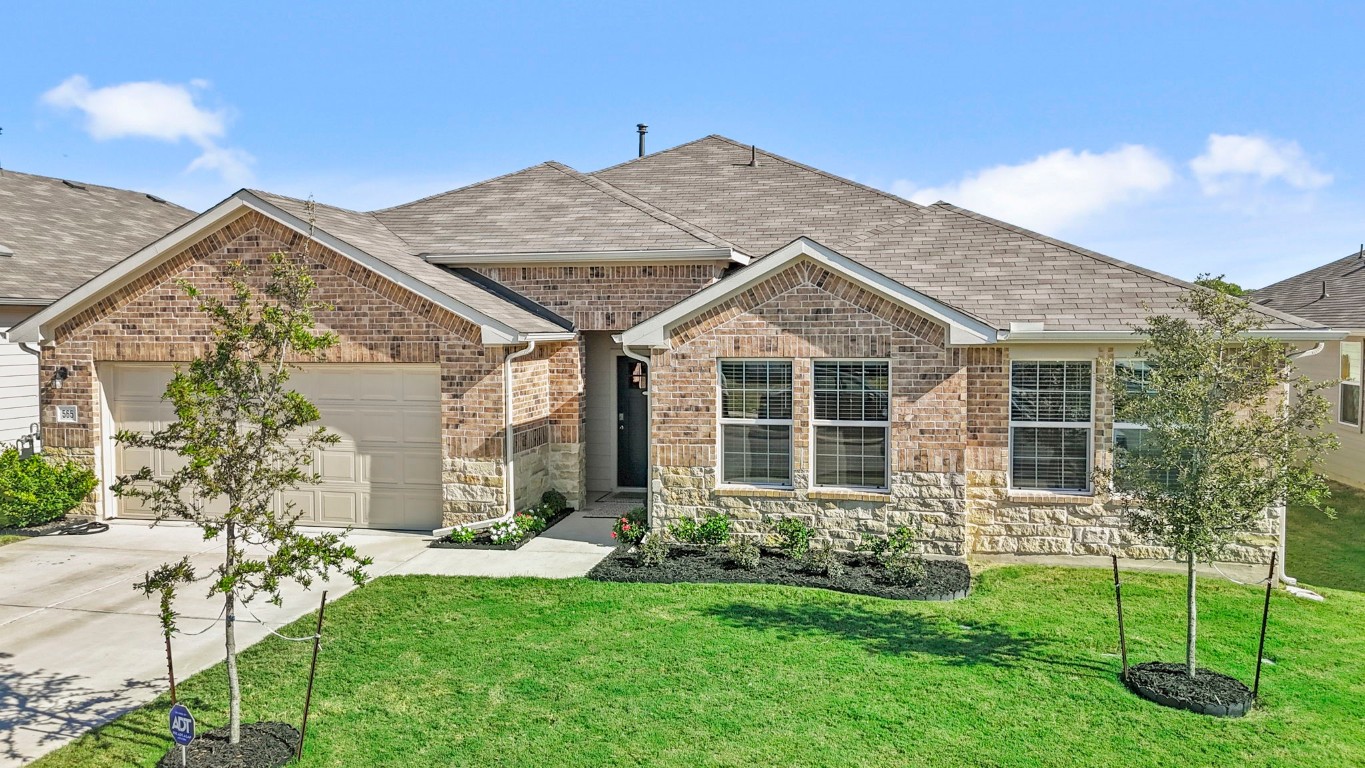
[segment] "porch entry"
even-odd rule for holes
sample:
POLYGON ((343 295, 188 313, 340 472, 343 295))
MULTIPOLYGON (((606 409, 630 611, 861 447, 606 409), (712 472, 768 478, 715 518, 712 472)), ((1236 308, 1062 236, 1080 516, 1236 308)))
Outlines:
POLYGON ((621 488, 645 488, 647 483, 648 439, 647 410, 647 399, 644 394, 648 384, 648 366, 643 362, 624 356, 618 356, 616 366, 617 486, 621 488))

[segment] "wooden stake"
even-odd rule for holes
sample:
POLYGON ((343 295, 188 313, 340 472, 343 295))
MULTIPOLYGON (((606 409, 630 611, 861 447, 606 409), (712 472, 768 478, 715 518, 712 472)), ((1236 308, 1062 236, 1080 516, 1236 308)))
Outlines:
POLYGON ((1258 698, 1268 620, 1268 615, 1272 591, 1276 581, 1278 551, 1273 551, 1269 574, 1267 580, 1256 666, 1255 679, 1253 690, 1253 701, 1258 698))
POLYGON ((300 733, 300 738, 297 750, 297 757, 301 759, 311 705, 316 669, 320 647, 320 641, 327 596, 327 592, 323 591, 315 630, 314 645, 300 733))
POLYGON ((175 677, 172 654, 171 635, 169 631, 164 633, 166 655, 168 667, 168 673, 170 685, 170 693, 173 705, 177 703, 177 698, 175 677))
POLYGON ((1111 555, 1112 562, 1118 623, 1122 668, 1122 681, 1128 682, 1128 663, 1126 647, 1126 639, 1121 596, 1121 583, 1116 555, 1111 555))

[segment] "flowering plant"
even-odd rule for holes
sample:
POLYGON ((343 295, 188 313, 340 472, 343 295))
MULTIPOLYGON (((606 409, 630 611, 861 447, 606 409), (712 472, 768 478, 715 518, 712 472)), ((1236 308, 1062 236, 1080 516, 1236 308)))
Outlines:
POLYGON ((647 532, 646 516, 644 507, 637 507, 615 521, 612 532, 612 536, 620 545, 633 545, 639 543, 647 532))
POLYGON ((525 535, 524 529, 513 519, 492 525, 489 529, 490 539, 493 544, 509 544, 519 542, 525 535))

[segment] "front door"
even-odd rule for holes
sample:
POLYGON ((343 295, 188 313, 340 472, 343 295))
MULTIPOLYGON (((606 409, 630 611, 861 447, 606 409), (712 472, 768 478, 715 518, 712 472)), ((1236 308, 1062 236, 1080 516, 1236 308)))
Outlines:
POLYGON ((647 384, 647 364, 621 355, 617 360, 617 424, 618 428, 617 473, 617 486, 624 488, 645 488, 647 481, 648 440, 647 427, 647 403, 645 395, 647 384))

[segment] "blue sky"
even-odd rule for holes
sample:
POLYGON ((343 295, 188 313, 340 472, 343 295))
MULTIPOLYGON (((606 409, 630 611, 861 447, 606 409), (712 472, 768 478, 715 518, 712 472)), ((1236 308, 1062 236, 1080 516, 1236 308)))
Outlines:
POLYGON ((205 208, 244 184, 359 209, 387 206, 554 158, 586 172, 633 157, 636 122, 649 122, 651 150, 718 133, 922 201, 941 198, 1183 278, 1208 270, 1256 287, 1352 252, 1365 237, 1365 158, 1360 137, 1365 87, 1365 4, 1201 3, 690 3, 661 5, 637 1, 625 3, 514 4, 382 3, 43 3, 9 8, 0 87, 0 161, 6 168, 156 192, 191 207, 205 208))

